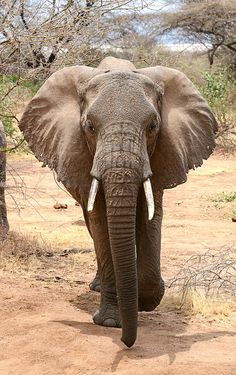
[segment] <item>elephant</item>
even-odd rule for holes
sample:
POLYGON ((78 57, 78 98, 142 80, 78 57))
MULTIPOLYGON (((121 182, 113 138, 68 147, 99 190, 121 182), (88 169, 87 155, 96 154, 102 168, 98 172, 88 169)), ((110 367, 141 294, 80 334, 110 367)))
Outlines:
POLYGON ((137 334, 138 311, 152 311, 160 302, 164 293, 164 283, 161 276, 160 263, 162 208, 163 191, 183 183, 187 180, 188 171, 202 165, 203 159, 207 159, 214 149, 217 122, 209 106, 189 79, 180 71, 162 66, 149 67, 137 69, 130 61, 107 56, 96 68, 81 66, 66 67, 52 74, 46 81, 28 105, 21 119, 19 126, 37 159, 47 165, 56 172, 58 181, 62 183, 76 201, 81 201, 85 221, 94 243, 98 267, 97 284, 99 275, 101 296, 99 310, 92 316, 95 324, 122 328, 122 340, 127 347, 131 347, 135 342, 137 334))
POLYGON ((3 125, 1 121, 0 122, 0 227, 1 233, 5 234, 7 233, 9 229, 9 225, 7 217, 7 213, 5 197, 6 172, 6 150, 5 152, 6 144, 6 138, 3 125))

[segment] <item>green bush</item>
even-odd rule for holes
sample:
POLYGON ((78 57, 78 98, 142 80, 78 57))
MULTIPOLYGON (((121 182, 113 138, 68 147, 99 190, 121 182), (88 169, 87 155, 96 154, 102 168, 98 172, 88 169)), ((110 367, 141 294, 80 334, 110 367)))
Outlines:
POLYGON ((10 75, 0 75, 0 120, 2 121, 8 140, 9 146, 14 148, 15 146, 21 138, 17 125, 19 115, 27 102, 34 96, 40 87, 41 83, 28 80, 24 79, 20 77, 16 74, 10 75))
POLYGON ((2 122, 3 123, 6 135, 12 138, 16 132, 16 126, 15 128, 13 118, 2 115, 0 115, 0 119, 2 122))
POLYGON ((223 192, 218 194, 212 198, 212 201, 216 203, 225 203, 232 202, 236 201, 236 191, 232 191, 234 192, 229 192, 227 193, 223 192))
POLYGON ((24 81, 23 80, 22 85, 23 87, 29 89, 31 92, 33 97, 36 94, 39 89, 41 85, 41 83, 40 82, 24 81))
POLYGON ((203 75, 204 81, 205 79, 206 84, 199 88, 213 110, 218 114, 220 110, 221 115, 226 115, 228 109, 227 102, 227 98, 230 91, 232 90, 235 83, 234 79, 230 76, 230 72, 228 68, 222 68, 217 71, 213 72, 208 71, 203 75))
POLYGON ((235 127, 236 121, 236 112, 234 107, 234 100, 230 100, 230 96, 232 96, 236 89, 236 80, 232 76, 228 68, 221 68, 215 71, 208 71, 203 74, 204 83, 198 87, 214 112, 219 124, 219 129, 217 137, 217 143, 219 147, 225 151, 231 152, 231 151, 235 150, 236 142, 236 136, 235 138, 236 131, 235 127))

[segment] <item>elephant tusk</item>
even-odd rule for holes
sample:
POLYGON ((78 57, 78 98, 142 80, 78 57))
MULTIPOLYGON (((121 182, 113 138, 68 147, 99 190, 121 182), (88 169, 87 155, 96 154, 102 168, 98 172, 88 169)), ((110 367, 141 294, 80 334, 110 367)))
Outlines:
POLYGON ((87 209, 89 213, 90 212, 93 210, 94 204, 96 197, 97 192, 99 187, 99 181, 95 178, 93 178, 89 194, 87 209))
POLYGON ((153 218, 155 209, 154 202, 153 194, 152 189, 151 183, 149 177, 147 180, 143 182, 144 190, 146 198, 148 210, 148 218, 149 222, 153 218))

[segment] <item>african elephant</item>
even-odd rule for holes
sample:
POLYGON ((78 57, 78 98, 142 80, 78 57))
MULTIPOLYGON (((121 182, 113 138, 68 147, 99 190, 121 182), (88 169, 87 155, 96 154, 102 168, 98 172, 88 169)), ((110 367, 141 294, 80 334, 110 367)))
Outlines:
POLYGON ((188 171, 201 165, 211 154, 215 145, 214 136, 217 129, 217 124, 213 114, 204 99, 186 76, 179 71, 161 66, 138 69, 129 61, 107 57, 95 68, 84 66, 67 67, 55 73, 47 80, 27 107, 20 122, 20 128, 37 158, 45 163, 57 173, 57 177, 76 200, 81 199, 86 224, 94 242, 101 286, 101 299, 99 311, 95 313, 93 319, 96 324, 107 326, 122 327, 122 341, 130 348, 136 340, 138 310, 151 311, 158 305, 164 293, 164 284, 161 277, 160 262, 160 254, 163 190, 174 187, 185 182, 188 171))
POLYGON ((3 233, 5 233, 9 230, 9 226, 7 216, 7 212, 5 198, 5 193, 6 173, 6 153, 4 149, 6 148, 6 139, 3 125, 1 121, 0 122, 0 228, 3 233))

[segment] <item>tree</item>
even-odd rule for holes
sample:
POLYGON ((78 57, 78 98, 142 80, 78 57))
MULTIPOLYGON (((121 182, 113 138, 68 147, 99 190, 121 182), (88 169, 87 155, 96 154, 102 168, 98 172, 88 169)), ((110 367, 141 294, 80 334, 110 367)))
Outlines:
MULTIPOLYGON (((113 24, 110 19, 126 13, 135 14, 144 8, 143 0, 20 0, 2 0, 0 10, 0 118, 4 124, 7 135, 18 141, 14 124, 17 120, 23 103, 28 101, 38 87, 35 83, 44 81, 51 73, 65 66, 76 64, 97 65, 106 52, 107 35, 112 32, 113 24)), ((146 0, 144 4, 148 5, 154 0, 146 0)))
MULTIPOLYGON (((111 13, 118 14, 118 12, 130 12, 134 13, 143 8, 143 1, 124 0, 35 0, 3 0, 1 5, 0 14, 0 62, 1 70, 5 72, 8 70, 18 70, 25 73, 29 68, 41 70, 49 69, 55 63, 57 68, 67 64, 78 63, 94 63, 98 59, 95 52, 98 51, 105 39, 106 33, 111 30, 107 29, 106 19, 111 13), (88 53, 91 49, 93 53, 88 53)), ((148 4, 149 0, 144 3, 148 4)))
POLYGON ((193 43, 201 43, 206 48, 210 65, 214 63, 215 56, 222 51, 227 56, 230 58, 231 64, 234 70, 236 70, 236 11, 235 2, 230 0, 188 0, 186 1, 181 1, 180 8, 177 8, 174 12, 164 13, 162 16, 162 32, 167 33, 175 31, 178 36, 188 40, 193 43))
POLYGON ((38 0, 34 1, 16 0, 9 1, 5 0, 0 11, 0 46, 1 68, 6 70, 6 65, 12 69, 25 70, 29 68, 49 68, 59 56, 61 57, 66 54, 71 56, 71 51, 78 52, 78 48, 72 48, 72 43, 75 45, 81 39, 86 43, 91 35, 89 25, 99 20, 98 9, 91 11, 95 4, 95 0, 80 2, 70 0, 66 2, 55 0, 48 1, 38 0))

